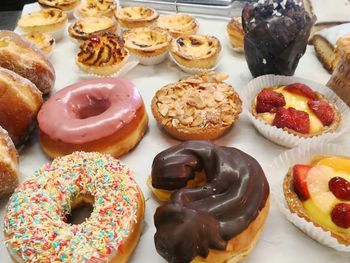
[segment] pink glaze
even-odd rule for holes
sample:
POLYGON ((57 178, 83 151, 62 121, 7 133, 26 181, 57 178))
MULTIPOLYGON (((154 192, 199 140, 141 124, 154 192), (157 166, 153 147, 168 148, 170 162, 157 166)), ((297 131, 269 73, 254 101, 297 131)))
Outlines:
POLYGON ((74 144, 83 144, 103 138, 113 134, 121 129, 135 118, 136 112, 143 104, 142 99, 138 91, 130 81, 120 78, 98 78, 71 85, 59 91, 48 100, 42 107, 38 114, 38 122, 40 130, 46 134, 52 139, 74 144))

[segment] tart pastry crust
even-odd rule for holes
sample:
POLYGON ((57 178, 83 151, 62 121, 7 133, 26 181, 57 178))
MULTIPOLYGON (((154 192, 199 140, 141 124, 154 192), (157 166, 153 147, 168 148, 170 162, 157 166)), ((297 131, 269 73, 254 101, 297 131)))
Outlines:
POLYGON ((38 2, 41 6, 51 8, 56 8, 60 9, 64 11, 69 11, 73 9, 79 5, 80 1, 81 0, 38 0, 38 2))
POLYGON ((94 16, 97 17, 106 16, 112 18, 114 14, 116 7, 114 0, 88 0, 85 2, 80 4, 77 9, 78 14, 82 17, 94 16))
POLYGON ((54 38, 50 35, 46 33, 34 32, 22 36, 29 41, 34 44, 45 53, 45 54, 50 55, 54 47, 55 43, 55 42, 54 38))
POLYGON ((182 35, 187 35, 196 34, 199 28, 199 24, 193 16, 186 14, 179 13, 175 14, 165 15, 159 17, 157 26, 162 29, 167 30, 168 30, 172 37, 176 38, 182 35))
POLYGON ((132 6, 134 7, 128 7, 122 8, 118 10, 117 11, 115 15, 119 23, 123 28, 128 29, 136 28, 141 27, 149 27, 153 25, 155 23, 159 16, 158 12, 155 9, 146 7, 132 6))

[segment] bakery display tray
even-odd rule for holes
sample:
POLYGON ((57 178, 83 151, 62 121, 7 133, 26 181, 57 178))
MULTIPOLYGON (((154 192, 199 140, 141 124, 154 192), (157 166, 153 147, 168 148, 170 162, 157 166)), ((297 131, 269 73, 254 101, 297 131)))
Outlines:
MULTIPOLYGON (((124 162, 135 172, 136 180, 140 186, 146 199, 146 208, 144 229, 139 243, 130 261, 134 263, 156 263, 165 262, 156 251, 153 240, 155 229, 153 222, 153 215, 159 204, 152 195, 146 184, 147 177, 150 175, 152 162, 155 155, 166 148, 179 143, 163 132, 156 123, 152 115, 150 107, 153 96, 158 89, 165 85, 176 81, 186 75, 168 58, 162 64, 154 66, 146 66, 138 65, 124 76, 132 81, 139 90, 143 98, 150 121, 148 130, 144 137, 134 150, 120 158, 124 162)), ((264 229, 255 249, 245 263, 257 262, 262 263, 308 263, 312 262, 325 263, 338 263, 349 262, 350 253, 342 253, 321 245, 307 236, 293 225, 279 212, 273 199, 272 199, 270 212, 264 229)), ((243 112, 235 126, 225 135, 216 141, 216 144, 236 147, 246 152, 256 158, 266 172, 273 158, 287 150, 267 140, 258 133, 250 122, 246 113, 243 112)), ((216 71, 229 74, 228 83, 232 85, 237 92, 241 94, 245 86, 252 78, 243 55, 235 53, 230 47, 226 35, 226 21, 213 19, 198 18, 200 26, 200 33, 214 35, 221 41, 223 48, 221 59, 216 71)), ((78 70, 74 58, 78 48, 75 43, 69 39, 66 31, 64 38, 58 42, 50 59, 56 71, 57 79, 53 93, 66 86, 87 79, 78 70)), ((20 181, 22 182, 41 166, 50 161, 41 150, 36 135, 34 135, 32 141, 23 148, 20 153, 20 181)), ((323 68, 316 58, 313 47, 309 46, 296 71, 296 76, 316 81, 325 84, 330 76, 323 68)), ((3 198, 0 202, 0 254, 0 263, 7 263, 12 262, 4 244, 4 239, 2 227, 5 210, 8 198, 3 198)), ((343 145, 350 145, 350 139, 349 132, 338 138, 335 143, 343 145)), ((39 9, 37 3, 24 6, 23 14, 39 9)), ((271 184, 277 180, 269 174, 265 174, 271 184)))

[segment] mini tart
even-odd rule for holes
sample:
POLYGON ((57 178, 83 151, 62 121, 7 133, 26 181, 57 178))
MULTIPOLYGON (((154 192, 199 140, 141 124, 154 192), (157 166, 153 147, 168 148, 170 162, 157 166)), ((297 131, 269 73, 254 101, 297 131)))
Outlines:
MULTIPOLYGON (((329 125, 323 125, 321 121, 311 109, 308 105, 309 98, 306 97, 299 94, 295 94, 284 90, 286 86, 282 85, 281 86, 271 87, 272 90, 283 95, 286 101, 286 105, 282 107, 286 109, 290 107, 294 108, 299 111, 304 111, 309 115, 310 123, 310 131, 307 133, 301 133, 289 128, 282 128, 288 133, 296 136, 305 138, 309 138, 320 135, 324 133, 333 132, 339 127, 341 119, 341 115, 337 107, 333 103, 329 102, 325 96, 318 92, 314 90, 316 97, 315 101, 321 101, 326 102, 330 105, 332 109, 334 114, 334 118, 333 122, 329 125)), ((252 101, 252 106, 251 110, 254 117, 263 121, 272 126, 275 117, 275 113, 267 112, 261 113, 257 113, 256 107, 257 105, 257 97, 252 101)))
POLYGON ((100 36, 106 32, 113 33, 115 33, 117 29, 117 26, 113 19, 106 17, 86 17, 77 20, 69 26, 68 31, 69 35, 73 38, 79 41, 84 41, 89 39, 90 37, 95 36, 100 36))
POLYGON ((141 28, 137 28, 129 30, 124 32, 123 37, 125 43, 125 47, 132 53, 138 56, 145 57, 152 57, 160 55, 169 50, 171 38, 169 34, 165 31, 158 30, 152 29, 145 27, 141 28))
POLYGON ((83 43, 80 47, 80 52, 76 56, 76 62, 80 69, 85 72, 102 76, 108 76, 112 75, 118 71, 121 67, 125 65, 129 56, 128 50, 124 48, 124 44, 122 39, 115 35, 110 33, 106 33, 100 37, 93 37, 83 43))
POLYGON ((26 39, 37 46, 40 49, 47 55, 50 55, 54 47, 55 43, 55 41, 53 37, 46 33, 34 32, 22 36, 26 39))
POLYGON ((187 14, 177 13, 178 14, 164 15, 159 17, 157 25, 160 29, 168 30, 172 37, 176 38, 182 35, 187 35, 196 34, 199 28, 199 27, 198 23, 194 17, 187 14))
POLYGON ((132 6, 134 7, 127 7, 119 9, 117 11, 115 15, 122 28, 129 29, 141 27, 149 27, 153 25, 155 23, 159 16, 158 12, 155 9, 146 7, 132 6))
POLYGON ((244 42, 243 44, 244 36, 244 32, 242 26, 242 21, 241 17, 237 17, 228 22, 227 27, 226 27, 228 35, 232 48, 237 51, 242 52, 244 51, 244 42))
POLYGON ((98 17, 105 16, 111 18, 113 17, 116 7, 114 0, 87 0, 87 1, 80 4, 77 9, 77 13, 82 17, 86 17, 93 16, 98 17))
POLYGON ((48 8, 37 12, 30 13, 27 15, 20 18, 18 22, 18 25, 21 30, 25 32, 51 32, 59 30, 64 28, 68 20, 67 15, 61 10, 52 8, 48 8))
POLYGON ((310 196, 307 200, 302 200, 298 195, 295 190, 293 175, 293 166, 289 169, 288 173, 284 179, 283 186, 284 197, 291 212, 311 223, 317 227, 321 227, 325 231, 329 231, 333 237, 337 239, 339 243, 343 244, 350 245, 350 228, 343 228, 338 226, 332 221, 331 212, 336 205, 342 203, 350 204, 350 201, 342 200, 336 197, 329 188, 328 184, 330 179, 336 177, 344 178, 348 181, 350 181, 350 158, 339 156, 315 156, 308 165, 312 166, 311 170, 309 170, 306 180, 308 187, 311 184, 308 183, 310 174, 315 177, 315 186, 313 186, 314 190, 308 189, 310 196), (319 188, 319 192, 315 190, 319 188))
POLYGON ((64 11, 69 11, 73 9, 79 5, 80 1, 81 0, 38 0, 38 3, 42 6, 46 8, 56 8, 60 9, 64 11))
POLYGON ((242 102, 238 95, 231 86, 222 81, 228 77, 221 74, 217 74, 213 72, 207 72, 202 74, 183 79, 176 83, 170 84, 158 90, 153 98, 151 107, 153 115, 159 124, 172 136, 180 140, 210 140, 215 139, 223 135, 232 125, 237 120, 241 110, 242 102))
POLYGON ((215 66, 218 58, 221 51, 221 45, 219 41, 216 37, 212 36, 204 35, 189 35, 187 36, 181 36, 177 38, 172 40, 171 47, 170 51, 174 59, 180 64, 189 68, 200 68, 209 69, 215 66))

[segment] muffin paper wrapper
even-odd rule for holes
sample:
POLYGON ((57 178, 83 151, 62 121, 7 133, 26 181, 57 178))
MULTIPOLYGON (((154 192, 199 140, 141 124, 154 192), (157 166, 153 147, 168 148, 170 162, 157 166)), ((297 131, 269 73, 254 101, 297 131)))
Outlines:
POLYGON ((290 148, 295 147, 301 144, 334 140, 335 139, 345 132, 349 130, 350 125, 350 109, 331 89, 318 83, 308 80, 296 77, 273 75, 265 75, 254 79, 248 83, 243 92, 243 101, 244 107, 251 121, 255 127, 263 136, 271 141, 283 146, 290 148), (269 124, 262 120, 255 118, 251 111, 252 103, 256 96, 263 88, 280 85, 286 85, 299 82, 309 86, 314 90, 319 92, 325 96, 329 102, 333 103, 339 110, 341 117, 340 123, 337 129, 332 132, 327 132, 308 138, 301 137, 289 133, 281 128, 278 128, 269 124))
POLYGON ((154 65, 162 63, 168 56, 169 52, 168 50, 157 56, 145 57, 141 56, 130 51, 130 53, 134 59, 138 61, 140 63, 138 64, 147 65, 154 65))
POLYGON ((177 62, 170 52, 169 55, 172 60, 177 66, 181 68, 181 70, 187 73, 192 74, 197 74, 209 71, 213 71, 218 67, 220 59, 220 56, 218 59, 215 65, 211 68, 192 68, 184 66, 177 62))
POLYGON ((350 156, 350 147, 345 147, 340 145, 325 143, 307 144, 284 152, 273 160, 271 166, 267 168, 267 173, 274 183, 270 183, 272 195, 273 199, 277 205, 278 209, 282 212, 287 219, 313 239, 324 245, 339 251, 346 252, 350 252, 350 245, 346 245, 338 243, 337 239, 331 236, 331 232, 323 230, 321 227, 318 227, 295 214, 290 211, 285 199, 283 191, 283 181, 288 172, 289 168, 298 163, 303 163, 305 164, 311 160, 314 156, 321 155, 327 155, 350 156))

